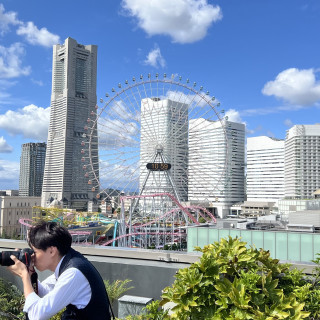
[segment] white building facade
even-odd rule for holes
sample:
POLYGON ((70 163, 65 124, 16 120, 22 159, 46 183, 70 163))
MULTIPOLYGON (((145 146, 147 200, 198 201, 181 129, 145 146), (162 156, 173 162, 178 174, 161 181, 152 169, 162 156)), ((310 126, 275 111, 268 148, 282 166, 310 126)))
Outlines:
POLYGON ((316 124, 314 125, 295 125, 287 131, 285 143, 285 197, 288 199, 310 199, 313 197, 313 193, 320 188, 320 124, 316 124))
MULTIPOLYGON (((80 45, 74 39, 68 38, 63 45, 58 44, 53 47, 53 61, 51 107, 50 119, 42 196, 42 206, 46 207, 55 199, 63 202, 65 207, 83 210, 87 210, 87 203, 95 198, 98 190, 92 190, 92 186, 88 185, 88 179, 84 176, 82 156, 89 157, 89 154, 81 155, 82 141, 87 142, 85 126, 88 125, 87 120, 92 112, 95 112, 96 98, 97 52, 97 45, 80 45)), ((98 151, 96 150, 94 155, 96 160, 95 170, 98 170, 98 151)))
POLYGON ((167 192, 177 197, 179 201, 186 201, 188 194, 188 177, 187 173, 188 167, 188 105, 168 99, 152 98, 146 98, 141 101, 141 126, 140 149, 140 169, 139 188, 143 195, 147 195, 167 192), (146 168, 147 163, 154 163, 159 164, 163 163, 171 165, 171 169, 160 171, 155 170, 153 171, 146 168))
POLYGON ((41 197, 31 197, 9 196, 0 196, 0 235, 12 236, 20 236, 21 226, 19 222, 19 218, 28 219, 32 219, 32 207, 36 206, 40 206, 41 201, 41 197))
POLYGON ((216 210, 217 215, 224 217, 229 214, 231 205, 238 202, 243 202, 245 198, 245 179, 244 175, 245 155, 245 124, 228 121, 224 119, 222 122, 218 121, 211 121, 203 119, 191 119, 189 126, 189 163, 188 200, 192 203, 204 203, 209 202, 216 210))
POLYGON ((284 144, 285 144, 284 140, 277 139, 265 136, 261 136, 257 137, 253 137, 247 138, 247 201, 261 201, 276 202, 284 197, 284 144))

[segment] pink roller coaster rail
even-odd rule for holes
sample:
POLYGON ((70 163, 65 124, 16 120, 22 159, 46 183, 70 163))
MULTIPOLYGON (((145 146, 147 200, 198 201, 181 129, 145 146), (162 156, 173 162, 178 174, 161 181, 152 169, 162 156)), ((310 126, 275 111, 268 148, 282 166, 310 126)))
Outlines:
MULTIPOLYGON (((199 225, 199 223, 190 213, 187 209, 194 209, 199 210, 199 214, 208 221, 208 219, 201 213, 201 209, 203 211, 216 223, 216 219, 215 218, 210 211, 205 208, 198 206, 189 206, 183 207, 176 198, 169 193, 159 193, 150 195, 121 196, 119 201, 123 201, 125 199, 129 199, 144 198, 168 196, 179 208, 181 210, 185 213, 186 213, 189 218, 195 223, 199 225)), ((146 226, 153 223, 162 218, 179 209, 176 208, 166 213, 157 219, 153 221, 152 221, 140 226, 146 226)))
MULTIPOLYGON (((19 221, 20 224, 26 226, 28 228, 32 227, 32 224, 33 220, 24 218, 20 218, 19 221)), ((92 233, 89 231, 78 231, 68 230, 71 235, 89 235, 92 233)))
POLYGON ((146 195, 124 196, 120 197, 120 201, 122 201, 122 199, 130 199, 143 198, 158 197, 166 196, 170 198, 188 217, 196 224, 199 225, 199 222, 189 213, 187 209, 180 204, 176 198, 169 193, 156 193, 158 194, 146 195))
POLYGON ((32 224, 27 223, 30 222, 32 223, 33 221, 30 219, 22 218, 20 218, 19 221, 20 224, 30 228, 32 225, 32 224))
MULTIPOLYGON (((195 218, 188 210, 195 210, 207 221, 211 220, 207 217, 208 215, 215 224, 216 220, 210 211, 205 208, 198 206, 185 206, 187 207, 182 206, 176 198, 169 193, 156 193, 158 194, 145 195, 123 196, 120 197, 120 201, 122 202, 126 199, 133 199, 150 198, 168 196, 178 207, 171 210, 153 220, 143 224, 139 225, 132 225, 133 230, 136 230, 140 228, 143 228, 155 223, 161 223, 161 219, 162 219, 180 210, 184 212, 194 223, 198 225, 200 224, 195 218), (202 211, 205 213, 203 215, 202 211)), ((154 232, 150 232, 135 232, 119 236, 119 237, 110 240, 101 245, 106 246, 112 243, 117 240, 137 235, 154 235, 158 236, 162 235, 181 236, 186 234, 171 232, 160 232, 162 231, 154 232)), ((127 228, 129 223, 125 222, 127 228)), ((172 222, 169 223, 174 223, 174 221, 172 222)))
MULTIPOLYGON (((180 210, 180 208, 176 208, 167 212, 163 215, 156 219, 148 222, 144 224, 138 225, 134 225, 131 227, 136 228, 145 227, 150 225, 156 222, 160 222, 160 220, 176 211, 180 210)), ((202 212, 201 214, 201 210, 204 211, 216 224, 216 220, 212 213, 206 209, 202 207, 196 206, 187 206, 184 208, 190 209, 194 209, 199 210, 199 214, 206 220, 209 221, 209 220, 202 212)))

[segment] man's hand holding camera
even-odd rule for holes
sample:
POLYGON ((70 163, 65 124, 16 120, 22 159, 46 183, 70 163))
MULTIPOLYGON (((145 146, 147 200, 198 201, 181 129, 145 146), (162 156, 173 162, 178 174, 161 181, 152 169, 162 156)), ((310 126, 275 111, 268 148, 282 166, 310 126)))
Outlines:
POLYGON ((24 285, 24 291, 25 297, 34 291, 37 292, 37 275, 34 268, 34 254, 33 250, 27 248, 21 250, 17 249, 14 251, 8 251, 0 252, 0 265, 5 266, 14 274, 21 278, 24 285))
POLYGON ((7 267, 12 273, 22 278, 26 274, 30 276, 35 272, 34 265, 34 260, 32 256, 31 259, 31 260, 28 266, 18 259, 17 258, 16 256, 12 255, 11 254, 10 259, 15 263, 12 265, 7 267))

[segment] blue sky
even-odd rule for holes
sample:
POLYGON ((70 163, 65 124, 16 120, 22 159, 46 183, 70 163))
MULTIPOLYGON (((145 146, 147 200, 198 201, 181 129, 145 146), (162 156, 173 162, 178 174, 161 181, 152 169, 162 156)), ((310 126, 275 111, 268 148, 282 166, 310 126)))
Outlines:
POLYGON ((217 97, 230 120, 246 123, 247 137, 265 135, 283 139, 287 129, 296 124, 313 124, 319 122, 320 92, 319 74, 320 70, 320 0, 229 0, 225 1, 199 0, 168 0, 78 1, 0 0, 0 189, 18 188, 19 162, 22 143, 47 140, 51 88, 52 44, 63 43, 68 36, 76 39, 80 44, 98 44, 98 80, 97 95, 98 99, 119 83, 136 76, 159 73, 177 74, 196 82, 217 97))

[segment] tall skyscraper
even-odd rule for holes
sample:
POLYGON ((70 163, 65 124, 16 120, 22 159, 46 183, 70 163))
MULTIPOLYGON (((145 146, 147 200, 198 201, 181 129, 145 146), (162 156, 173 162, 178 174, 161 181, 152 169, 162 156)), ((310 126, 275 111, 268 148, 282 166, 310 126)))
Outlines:
POLYGON ((19 189, 19 196, 31 196, 40 197, 42 192, 43 177, 44 171, 46 152, 46 143, 27 143, 22 145, 22 148, 20 160, 20 166, 19 189))
POLYGON ((64 206, 82 210, 86 210, 88 201, 94 199, 98 190, 93 191, 92 186, 88 184, 88 179, 84 175, 81 150, 84 146, 81 146, 82 141, 87 141, 86 132, 84 129, 91 112, 95 112, 96 98, 97 52, 97 46, 93 45, 86 45, 78 44, 73 38, 68 38, 63 45, 57 44, 53 48, 52 89, 50 122, 48 136, 47 152, 43 184, 42 201, 42 206, 46 206, 55 199, 63 202, 64 206))
POLYGON ((244 172, 245 154, 245 126, 244 124, 223 120, 222 122, 218 121, 210 121, 199 118, 190 120, 189 131, 189 162, 188 201, 195 202, 199 201, 206 202, 211 202, 212 206, 216 208, 216 214, 223 218, 229 213, 229 209, 232 204, 243 201, 245 196, 244 172))
POLYGON ((252 137, 247 139, 247 201, 259 201, 276 202, 284 197, 284 140, 277 139, 264 136, 257 137, 252 137))
POLYGON ((319 189, 320 189, 320 124, 313 125, 295 125, 287 131, 285 143, 285 198, 302 199, 309 199, 312 197, 312 193, 319 189))
POLYGON ((167 192, 174 195, 181 201, 186 201, 188 193, 187 171, 188 167, 188 105, 168 99, 152 98, 146 98, 141 101, 141 129, 140 152, 140 179, 139 181, 141 194, 151 194, 167 192), (167 171, 152 171, 147 180, 146 179, 148 172, 146 169, 146 163, 170 163, 171 169, 167 171))

